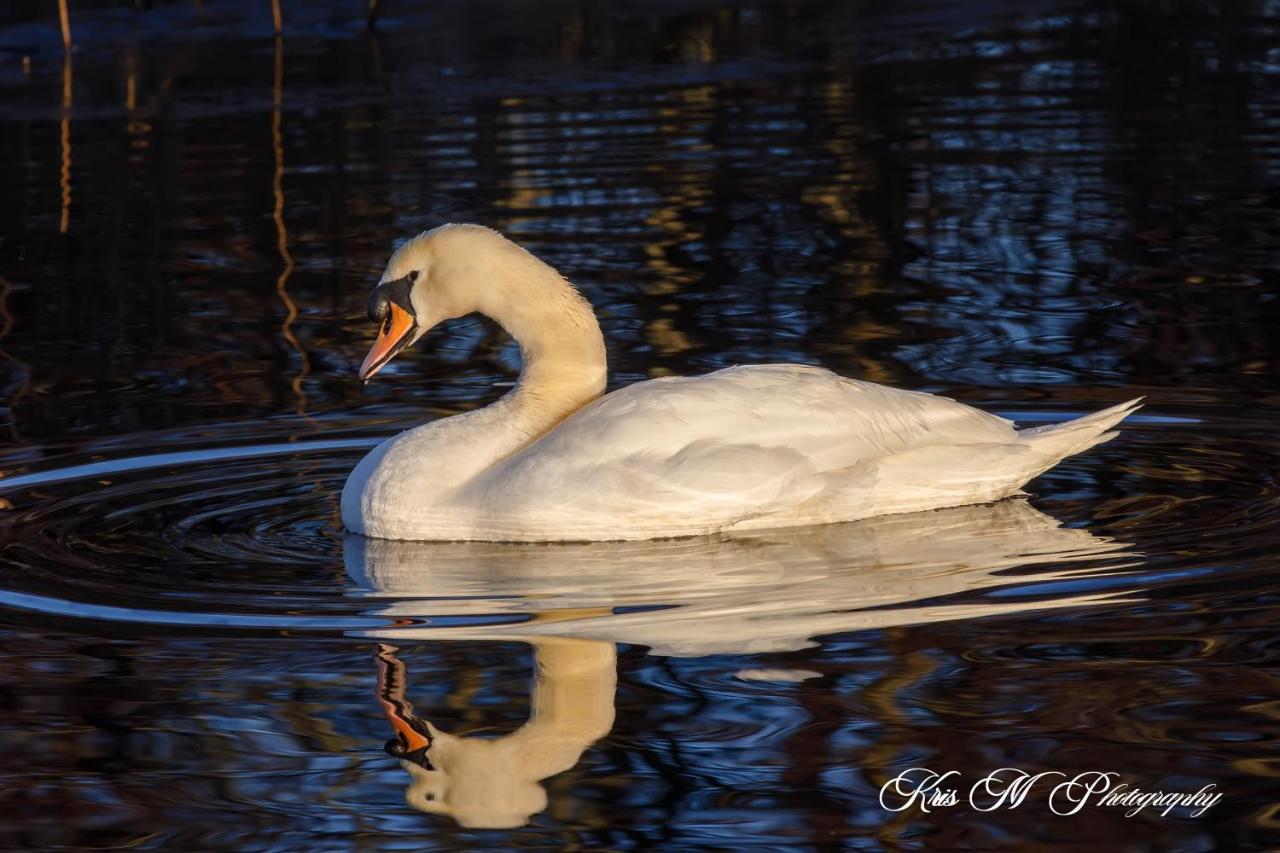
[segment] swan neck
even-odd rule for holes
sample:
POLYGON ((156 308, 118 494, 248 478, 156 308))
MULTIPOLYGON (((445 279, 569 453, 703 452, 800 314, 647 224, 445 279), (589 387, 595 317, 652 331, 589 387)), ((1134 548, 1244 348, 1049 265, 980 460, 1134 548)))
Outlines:
POLYGON ((603 336, 590 303, 552 268, 540 263, 541 270, 506 291, 508 296, 483 311, 513 336, 520 347, 522 367, 515 390, 508 396, 531 426, 545 431, 604 392, 607 378, 607 361, 603 336))

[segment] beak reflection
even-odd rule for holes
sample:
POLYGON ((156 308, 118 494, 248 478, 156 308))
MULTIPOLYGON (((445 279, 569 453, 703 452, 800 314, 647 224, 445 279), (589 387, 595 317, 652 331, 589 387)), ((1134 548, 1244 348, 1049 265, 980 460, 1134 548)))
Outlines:
POLYGON ((405 798, 410 806, 423 812, 448 816, 464 828, 519 828, 548 807, 548 795, 542 781, 576 767, 584 752, 610 732, 615 718, 616 650, 612 642, 566 638, 546 637, 533 640, 534 671, 529 720, 515 731, 495 737, 451 734, 418 717, 407 697, 408 674, 395 646, 381 643, 376 648, 378 671, 377 698, 395 736, 387 745, 387 750, 410 776, 405 798))

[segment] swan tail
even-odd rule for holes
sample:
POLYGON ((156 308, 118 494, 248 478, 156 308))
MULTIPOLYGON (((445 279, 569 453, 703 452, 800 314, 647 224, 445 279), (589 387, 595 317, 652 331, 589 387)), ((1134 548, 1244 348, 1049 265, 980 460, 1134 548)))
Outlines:
POLYGON ((1092 447, 1110 440, 1119 434, 1111 429, 1139 408, 1144 398, 1139 397, 1076 419, 1061 423, 1017 431, 1019 443, 1028 445, 1038 453, 1051 460, 1045 470, 1064 458, 1084 451, 1092 447))
MULTIPOLYGON (((810 518, 835 521, 988 502, 1023 493, 1021 487, 1068 457, 1115 437, 1114 427, 1138 407, 1141 397, 1068 422, 1018 431, 1012 440, 1004 442, 928 445, 823 474, 826 486, 805 506, 810 518)), ((778 526, 778 514, 750 521, 751 526, 778 526)))

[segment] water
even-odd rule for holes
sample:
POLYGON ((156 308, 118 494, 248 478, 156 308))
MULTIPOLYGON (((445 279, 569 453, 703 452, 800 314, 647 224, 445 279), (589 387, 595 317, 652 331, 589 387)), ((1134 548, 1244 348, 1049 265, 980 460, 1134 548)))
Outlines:
POLYGON ((1108 10, 1076 4, 749 5, 384 4, 376 31, 365 31, 363 2, 321 12, 285 4, 286 38, 272 40, 270 4, 227 1, 139 8, 91 0, 72 4, 73 59, 65 64, 49 4, 17 1, 0 18, 0 645, 0 846, 278 849, 725 846, 955 849, 1065 845, 1195 850, 1268 848, 1280 843, 1280 682, 1278 536, 1280 76, 1276 21, 1265 4, 1108 10), (343 478, 368 446, 401 428, 494 400, 519 370, 512 342, 475 319, 438 331, 363 390, 353 374, 371 338, 363 303, 395 241, 449 219, 493 223, 568 273, 601 311, 615 384, 748 362, 799 360, 858 377, 951 395, 1034 426, 1146 394, 1119 438, 1040 477, 1027 500, 785 533, 644 543, 517 546, 367 542, 342 535, 336 509, 343 478), (903 768, 957 769, 970 781, 997 769, 1116 772, 1144 790, 1220 789, 1223 800, 1201 816, 1096 808, 1055 818, 1038 789, 1019 809, 882 810, 878 790, 903 768))

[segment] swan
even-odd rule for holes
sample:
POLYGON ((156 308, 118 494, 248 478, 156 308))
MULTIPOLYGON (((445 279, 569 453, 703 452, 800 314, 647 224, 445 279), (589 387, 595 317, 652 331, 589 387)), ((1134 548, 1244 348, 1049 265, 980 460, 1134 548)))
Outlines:
POLYGON ((1062 424, 1016 431, 1011 421, 943 397, 844 378, 822 368, 795 364, 740 365, 697 377, 667 377, 639 382, 606 394, 606 351, 592 305, 555 269, 492 229, 472 224, 446 224, 407 240, 392 256, 368 303, 369 316, 381 329, 358 374, 365 383, 401 351, 443 321, 478 312, 499 323, 519 344, 523 365, 515 389, 485 408, 429 422, 394 436, 373 449, 354 469, 343 488, 340 515, 347 530, 368 537, 397 540, 559 541, 638 540, 841 522, 876 516, 990 502, 1019 493, 1022 485, 1062 460, 1115 436, 1111 429, 1138 406, 1138 398, 1062 424))

